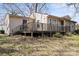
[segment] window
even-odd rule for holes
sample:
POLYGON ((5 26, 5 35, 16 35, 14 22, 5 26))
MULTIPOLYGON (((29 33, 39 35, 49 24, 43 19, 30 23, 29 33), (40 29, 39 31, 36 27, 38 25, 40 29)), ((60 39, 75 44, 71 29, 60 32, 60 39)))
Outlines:
POLYGON ((52 20, 52 24, 56 24, 56 20, 52 20))
POLYGON ((49 19, 48 22, 48 24, 56 24, 56 20, 52 19, 49 19))
POLYGON ((48 22, 48 24, 51 24, 51 19, 49 19, 48 22))
POLYGON ((37 28, 41 27, 40 26, 39 20, 37 20, 37 28))
POLYGON ((23 27, 22 25, 23 29, 26 27, 27 27, 27 20, 24 20, 23 18, 23 25, 22 23, 23 27))

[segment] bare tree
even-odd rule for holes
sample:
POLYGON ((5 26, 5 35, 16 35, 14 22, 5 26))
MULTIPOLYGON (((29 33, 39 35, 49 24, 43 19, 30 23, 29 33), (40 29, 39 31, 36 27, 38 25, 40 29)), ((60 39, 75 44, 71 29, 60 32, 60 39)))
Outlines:
POLYGON ((15 11, 15 7, 13 7, 13 4, 5 3, 4 5, 3 3, 3 7, 7 12, 8 13, 9 13, 13 15, 17 15, 17 12, 15 11))
POLYGON ((70 6, 68 7, 73 6, 75 10, 75 13, 74 11, 75 17, 77 13, 78 15, 79 11, 79 3, 67 3, 67 6, 70 6))
POLYGON ((23 8, 25 9, 23 9, 19 6, 20 4, 12 3, 5 3, 4 5, 3 3, 4 9, 5 9, 10 13, 14 15, 16 15, 20 14, 24 16, 29 15, 30 15, 35 12, 46 13, 47 13, 47 4, 45 3, 27 3, 21 4, 23 8))
POLYGON ((36 12, 45 13, 47 13, 47 6, 49 4, 43 3, 29 3, 31 4, 26 3, 25 5, 28 9, 30 14, 36 12), (45 12, 45 11, 46 11, 46 12, 45 12))

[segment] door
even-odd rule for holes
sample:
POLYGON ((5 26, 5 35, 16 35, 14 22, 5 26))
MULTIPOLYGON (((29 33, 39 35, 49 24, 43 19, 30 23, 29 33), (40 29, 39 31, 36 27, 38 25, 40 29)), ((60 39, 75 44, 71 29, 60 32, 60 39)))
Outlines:
POLYGON ((23 20, 23 25, 27 24, 27 20, 23 20))
POLYGON ((23 20, 23 24, 21 25, 23 25, 23 29, 27 28, 27 20, 23 20))
POLYGON ((64 21, 61 21, 61 31, 64 31, 64 21))

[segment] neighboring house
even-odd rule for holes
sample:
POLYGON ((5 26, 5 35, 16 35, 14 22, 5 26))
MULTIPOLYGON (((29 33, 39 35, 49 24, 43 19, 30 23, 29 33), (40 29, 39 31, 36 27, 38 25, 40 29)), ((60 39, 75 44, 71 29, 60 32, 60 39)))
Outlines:
POLYGON ((4 30, 5 26, 4 25, 0 25, 0 30, 4 30))
POLYGON ((71 18, 69 16, 59 17, 51 15, 39 13, 33 13, 32 15, 28 17, 18 16, 7 14, 7 15, 5 19, 5 33, 9 35, 14 33, 18 31, 20 31, 24 33, 38 32, 51 32, 49 31, 54 32, 74 32, 75 28, 75 24, 76 22, 75 21, 71 21, 71 18))
POLYGON ((0 30, 4 30, 5 29, 5 25, 4 22, 0 22, 0 30))
POLYGON ((79 30, 79 24, 78 22, 75 26, 75 30, 79 30))

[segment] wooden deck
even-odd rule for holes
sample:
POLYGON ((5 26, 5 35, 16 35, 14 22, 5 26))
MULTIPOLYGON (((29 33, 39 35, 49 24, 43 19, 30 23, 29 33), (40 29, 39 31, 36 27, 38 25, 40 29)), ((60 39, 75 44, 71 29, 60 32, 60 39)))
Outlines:
POLYGON ((27 23, 27 24, 22 26, 21 31, 26 32, 51 32, 49 31, 54 32, 69 32, 70 30, 70 26, 68 26, 60 25, 62 26, 50 24, 40 23, 27 23))
POLYGON ((15 28, 12 30, 14 34, 15 30, 22 32, 23 33, 48 33, 61 32, 69 32, 70 30, 70 26, 66 26, 60 25, 62 26, 50 24, 40 23, 35 23, 32 22, 28 23, 24 25, 20 25, 15 28), (18 30, 18 29, 19 29, 20 30, 18 30))

